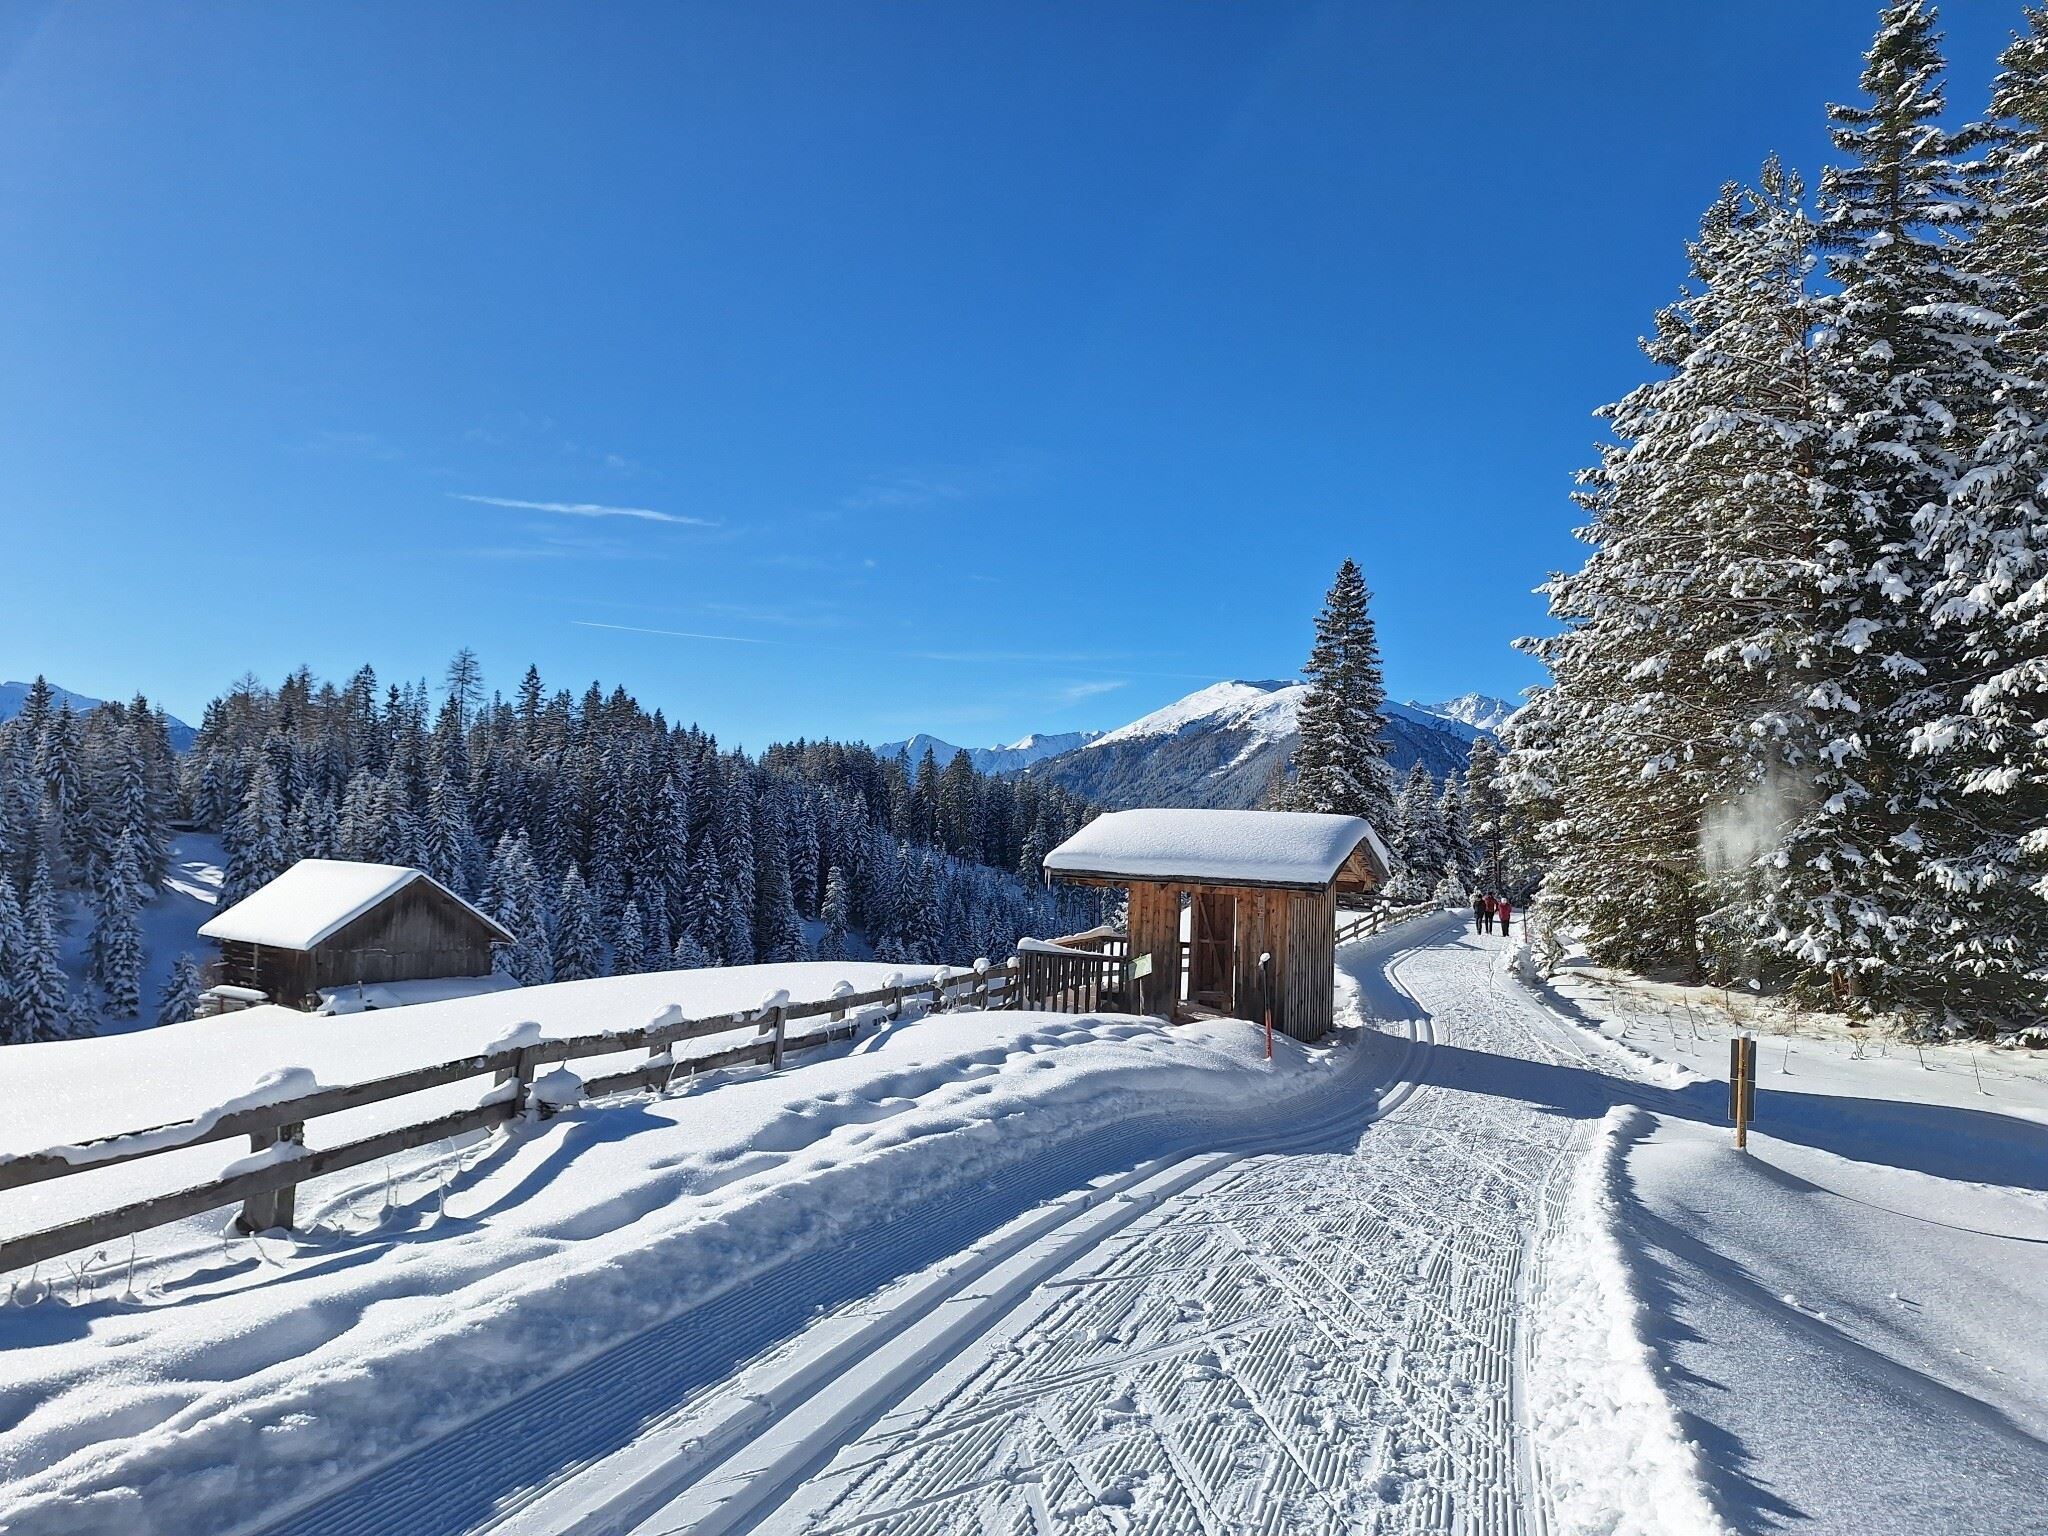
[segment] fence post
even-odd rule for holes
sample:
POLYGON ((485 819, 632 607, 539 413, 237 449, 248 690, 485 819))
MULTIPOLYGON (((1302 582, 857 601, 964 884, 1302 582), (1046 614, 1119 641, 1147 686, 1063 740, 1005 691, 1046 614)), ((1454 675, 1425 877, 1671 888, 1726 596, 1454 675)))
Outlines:
MULTIPOLYGON (((250 1196, 245 1201, 235 1223, 237 1229, 246 1234, 279 1228, 292 1229, 295 1217, 296 1185, 289 1185, 280 1189, 250 1196)), ((281 1143, 303 1147, 304 1122, 294 1122, 250 1134, 251 1153, 261 1153, 281 1143)))
POLYGON ((772 1070, 779 1071, 783 1069, 786 1016, 787 1012, 786 1006, 777 1005, 772 1012, 773 1037, 772 1070))
POLYGON ((985 959, 977 960, 976 969, 977 980, 975 993, 977 1007, 982 1011, 987 1011, 989 995, 988 964, 985 959))

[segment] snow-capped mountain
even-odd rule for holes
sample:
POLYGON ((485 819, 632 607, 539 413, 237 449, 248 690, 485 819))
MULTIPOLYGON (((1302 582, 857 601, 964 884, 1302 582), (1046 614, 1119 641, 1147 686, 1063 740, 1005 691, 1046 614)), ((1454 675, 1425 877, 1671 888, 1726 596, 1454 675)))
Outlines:
POLYGON ((904 751, 915 765, 928 748, 942 768, 961 750, 967 751, 971 762, 978 771, 989 774, 1012 773, 1097 740, 1103 734, 1094 730, 1058 733, 1032 733, 1015 742, 988 747, 961 747, 922 732, 907 740, 884 744, 875 750, 885 758, 904 751))
MULTIPOLYGON (((1208 686, 1080 747, 1034 765, 1029 771, 1106 806, 1201 806, 1233 808, 1256 805, 1274 772, 1292 753, 1296 738, 1296 716, 1307 685, 1279 680, 1231 680, 1208 686)), ((1387 736, 1391 764, 1403 776, 1419 760, 1436 776, 1464 769, 1477 729, 1406 706, 1389 705, 1387 736)))
POLYGON ((1411 700, 1408 707, 1458 722, 1489 734, 1497 734, 1501 726, 1518 706, 1498 698, 1471 691, 1443 703, 1427 705, 1411 700))
MULTIPOLYGON (((16 681, 0 682, 0 721, 11 719, 22 710, 31 684, 16 681)), ((75 714, 83 714, 100 705, 103 701, 51 685, 54 705, 68 703, 75 714)), ((196 734, 193 728, 175 717, 167 717, 168 734, 173 751, 181 752, 189 750, 196 734)))

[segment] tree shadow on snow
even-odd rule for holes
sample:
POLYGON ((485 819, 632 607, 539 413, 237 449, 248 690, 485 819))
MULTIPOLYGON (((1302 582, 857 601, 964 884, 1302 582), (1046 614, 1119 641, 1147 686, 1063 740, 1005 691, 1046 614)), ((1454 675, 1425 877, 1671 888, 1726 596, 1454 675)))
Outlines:
MULTIPOLYGON (((1996 1183, 2048 1192, 2048 1127, 1995 1112, 1916 1102, 1806 1093, 1758 1085, 1754 1126, 1759 1133, 1868 1164, 1903 1169, 1952 1180, 1996 1183)), ((1595 1116, 1619 1105, 1636 1105, 1659 1114, 1712 1126, 1727 1126, 1727 1084, 1706 1079, 1675 1090, 1655 1088, 1582 1065, 1537 1062, 1440 1042, 1431 1053, 1429 1080, 1447 1088, 1512 1099, 1577 1117, 1595 1116)))

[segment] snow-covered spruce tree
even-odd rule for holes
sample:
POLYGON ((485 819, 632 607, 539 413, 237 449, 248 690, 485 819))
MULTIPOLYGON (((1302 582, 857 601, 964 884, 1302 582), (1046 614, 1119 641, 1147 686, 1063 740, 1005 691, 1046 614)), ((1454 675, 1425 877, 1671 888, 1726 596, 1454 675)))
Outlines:
POLYGON ((1455 869, 1460 896, 1469 894, 1476 878, 1476 855, 1470 832, 1464 781, 1458 773, 1446 774, 1438 800, 1438 818, 1443 830, 1447 856, 1445 869, 1455 869))
POLYGON ((90 941, 90 976, 103 997, 106 1014, 124 1019, 137 1017, 141 1004, 141 975, 144 959, 138 911, 142 900, 141 875, 135 851, 135 839, 124 831, 118 835, 113 858, 98 880, 94 894, 95 921, 90 941))
POLYGON ((0 1045, 27 1043, 35 1037, 20 1000, 26 989, 25 978, 29 962, 27 934, 21 909, 10 878, 0 876, 0 1045))
POLYGON ((220 898, 222 908, 236 903, 281 874, 286 866, 285 811, 268 757, 259 760, 226 842, 228 862, 220 898))
POLYGON ((572 863, 563 877, 556 902, 556 916, 551 943, 554 980, 560 981, 583 980, 604 974, 603 946, 593 903, 579 868, 572 863))
POLYGON ((670 968, 677 970, 691 970, 705 968, 713 963, 695 936, 687 932, 677 939, 670 956, 670 968))
POLYGON ((1946 974, 1945 998, 1996 1026, 2040 1015, 2048 1003, 2048 741, 2038 722, 2048 715, 2048 8, 2027 11, 2028 30, 2006 49, 1994 94, 1981 182, 1986 191, 1985 218, 1962 258, 2004 320, 1991 355, 1997 374, 1989 415, 1945 501, 1924 503, 1916 515, 1919 555, 1933 575, 1924 597, 1931 624, 1962 661, 1961 688, 1944 691, 1940 711, 1916 723, 1910 750, 1946 779, 1947 798, 1926 813, 1940 830, 1919 874, 1946 906, 1964 897, 1968 914, 1931 958, 1946 974))
POLYGON ((14 1008, 19 1038, 37 1040, 70 1038, 86 1032, 59 960, 59 928, 53 882, 48 861, 39 855, 29 891, 22 907, 23 950, 14 977, 14 1008))
POLYGON ((1397 873, 1389 893, 1399 900, 1412 901, 1427 898, 1440 878, 1450 852, 1435 783, 1420 760, 1411 769, 1399 795, 1394 822, 1398 828, 1397 873))
POLYGON ((204 985, 201 971, 197 962, 190 953, 181 953, 175 961, 159 1000, 155 1020, 158 1025, 172 1024, 186 1021, 196 1015, 204 985))
POLYGON ((1295 780, 1289 803, 1296 809, 1362 816, 1379 829, 1393 824, 1395 780, 1385 757, 1385 691, 1375 625, 1369 610, 1371 596, 1356 563, 1348 559, 1341 565, 1316 622, 1316 637, 1304 674, 1309 686, 1299 709, 1295 780))
POLYGON ((847 882, 840 867, 834 864, 828 873, 823 904, 824 930, 818 947, 817 958, 824 961, 839 961, 848 958, 848 929, 850 917, 850 899, 847 882))
POLYGON ((643 919, 637 901, 628 899, 613 928, 612 939, 611 973, 615 975, 641 974, 650 968, 643 919))
MULTIPOLYGON (((1508 723, 1508 815, 1526 824, 1544 868, 1543 899, 1555 920, 1583 930, 1592 954, 1604 963, 1698 971, 1704 926, 1716 905, 1703 848, 1710 820, 1770 780, 1800 719, 1811 604, 1813 460, 1819 402, 1808 347, 1812 308, 1806 289, 1815 244, 1796 181, 1768 162, 1755 189, 1724 188, 1689 249, 1693 286, 1660 314, 1643 350, 1662 373, 1601 413, 1615 435, 1575 497, 1592 516, 1578 535, 1594 549, 1583 568, 1544 587, 1563 632, 1520 644, 1548 666, 1553 681, 1508 723)), ((1719 861, 1739 881, 1774 850, 1769 830, 1719 861)))
POLYGON ((1473 884, 1485 890, 1503 890, 1506 886, 1504 860, 1507 814, 1507 799, 1499 749, 1492 737, 1482 735, 1472 745, 1465 778, 1465 804, 1467 836, 1473 852, 1473 884))
POLYGON ((798 914, 791 893, 782 809, 778 799, 764 794, 756 802, 755 839, 758 872, 755 884, 754 942, 757 959, 771 963, 808 959, 798 914))
POLYGON ((1769 941, 1840 1000, 1949 1006, 1968 983, 1945 959, 1972 944, 1971 928, 1994 918, 1994 906, 1968 870, 1979 840, 1947 775, 1913 745, 1917 728, 1950 717, 1969 670, 1959 629, 1929 625, 1925 603, 1937 573, 1928 565, 1922 511, 1950 500, 1997 394, 1995 285, 1966 269, 1958 243, 1979 219, 1978 182, 1963 162, 1976 132, 1944 132, 1939 38, 1926 0, 1906 0, 1885 9, 1860 82, 1868 103, 1830 108, 1831 138, 1845 161, 1822 176, 1819 222, 1836 291, 1823 295, 1815 364, 1825 377, 1823 446, 1818 456, 1818 601, 1810 620, 1811 680, 1790 737, 1799 745, 1806 800, 1777 854, 1783 873, 1765 885, 1769 941))

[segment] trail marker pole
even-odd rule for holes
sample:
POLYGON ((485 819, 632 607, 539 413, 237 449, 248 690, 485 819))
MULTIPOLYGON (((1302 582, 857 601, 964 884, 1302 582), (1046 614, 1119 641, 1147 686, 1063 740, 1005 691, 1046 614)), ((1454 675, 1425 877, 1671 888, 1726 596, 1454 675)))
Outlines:
POLYGON ((1730 1039, 1730 1114, 1735 1126, 1735 1145, 1740 1150, 1746 1150, 1748 1125, 1754 1117, 1756 1041, 1753 1036, 1739 1036, 1730 1039))

